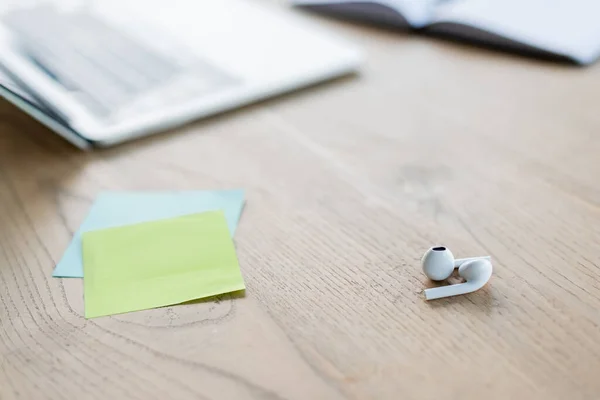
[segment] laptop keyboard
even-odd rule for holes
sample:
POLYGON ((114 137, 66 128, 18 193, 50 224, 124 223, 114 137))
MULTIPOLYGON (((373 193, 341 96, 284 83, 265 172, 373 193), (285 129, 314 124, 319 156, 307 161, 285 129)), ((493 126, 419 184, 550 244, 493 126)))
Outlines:
POLYGON ((190 54, 182 54, 179 46, 161 46, 160 50, 124 31, 82 10, 74 12, 61 12, 48 5, 39 5, 33 8, 13 11, 3 16, 2 23, 13 32, 22 52, 43 72, 62 86, 93 114, 100 118, 116 118, 132 113, 151 109, 223 89, 235 84, 236 80, 227 74, 190 54), (177 54, 165 52, 170 47, 180 50, 177 54))

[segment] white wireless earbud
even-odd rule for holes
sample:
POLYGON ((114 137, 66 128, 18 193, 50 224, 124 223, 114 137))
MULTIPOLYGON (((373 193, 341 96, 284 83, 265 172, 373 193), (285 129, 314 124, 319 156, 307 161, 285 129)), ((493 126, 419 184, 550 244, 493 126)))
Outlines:
POLYGON ((459 268, 459 275, 465 279, 465 283, 458 284, 428 289, 424 290, 426 300, 431 300, 470 293, 480 289, 488 282, 491 277, 493 268, 491 262, 486 259, 474 259, 476 260, 465 261, 459 268))
POLYGON ((480 259, 491 260, 489 256, 465 258, 455 260, 453 255, 449 249, 442 246, 430 248, 423 256, 421 261, 423 270, 426 276, 435 281, 439 281, 444 280, 451 276, 455 268, 459 267, 466 262, 474 260, 482 260, 480 259))

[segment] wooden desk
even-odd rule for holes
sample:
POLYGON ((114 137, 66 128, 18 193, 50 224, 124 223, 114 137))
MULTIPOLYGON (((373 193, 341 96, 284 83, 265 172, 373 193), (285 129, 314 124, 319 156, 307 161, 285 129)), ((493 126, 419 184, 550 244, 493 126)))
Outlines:
POLYGON ((361 77, 345 79, 200 122, 174 132, 91 153, 80 152, 3 101, 0 108, 0 399, 296 399, 598 399, 600 380, 600 65, 584 69, 518 57, 425 38, 322 20, 364 47, 368 59, 361 77), (246 298, 230 298, 91 320, 83 319, 82 281, 51 278, 51 272, 96 196, 102 190, 154 190, 246 188, 247 204, 235 239, 247 289, 246 298), (449 246, 457 257, 490 254, 494 261, 494 277, 483 290, 467 296, 425 303, 421 291, 430 284, 420 270, 419 259, 426 248, 437 243, 449 246))

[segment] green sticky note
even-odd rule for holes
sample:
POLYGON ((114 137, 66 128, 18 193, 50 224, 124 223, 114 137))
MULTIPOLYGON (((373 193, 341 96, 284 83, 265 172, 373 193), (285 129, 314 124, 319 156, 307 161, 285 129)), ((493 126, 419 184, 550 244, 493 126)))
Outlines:
POLYGON ((84 268, 85 317, 90 318, 170 305, 211 296, 245 289, 235 250, 223 211, 212 211, 175 218, 86 232, 82 236, 82 245, 84 268))

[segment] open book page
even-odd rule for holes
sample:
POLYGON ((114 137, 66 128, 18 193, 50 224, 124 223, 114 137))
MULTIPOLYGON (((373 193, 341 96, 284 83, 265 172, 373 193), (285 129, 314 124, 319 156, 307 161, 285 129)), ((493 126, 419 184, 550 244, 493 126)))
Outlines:
POLYGON ((582 64, 592 63, 600 54, 600 1, 593 0, 456 0, 439 5, 429 29, 433 31, 439 30, 449 34, 455 34, 464 38, 470 38, 515 47, 519 45, 525 49, 537 49, 544 52, 566 57, 582 64))
POLYGON ((436 6, 441 0, 326 0, 293 0, 294 5, 310 8, 344 17, 363 20, 375 23, 404 27, 420 28, 428 24, 431 20, 436 6))

